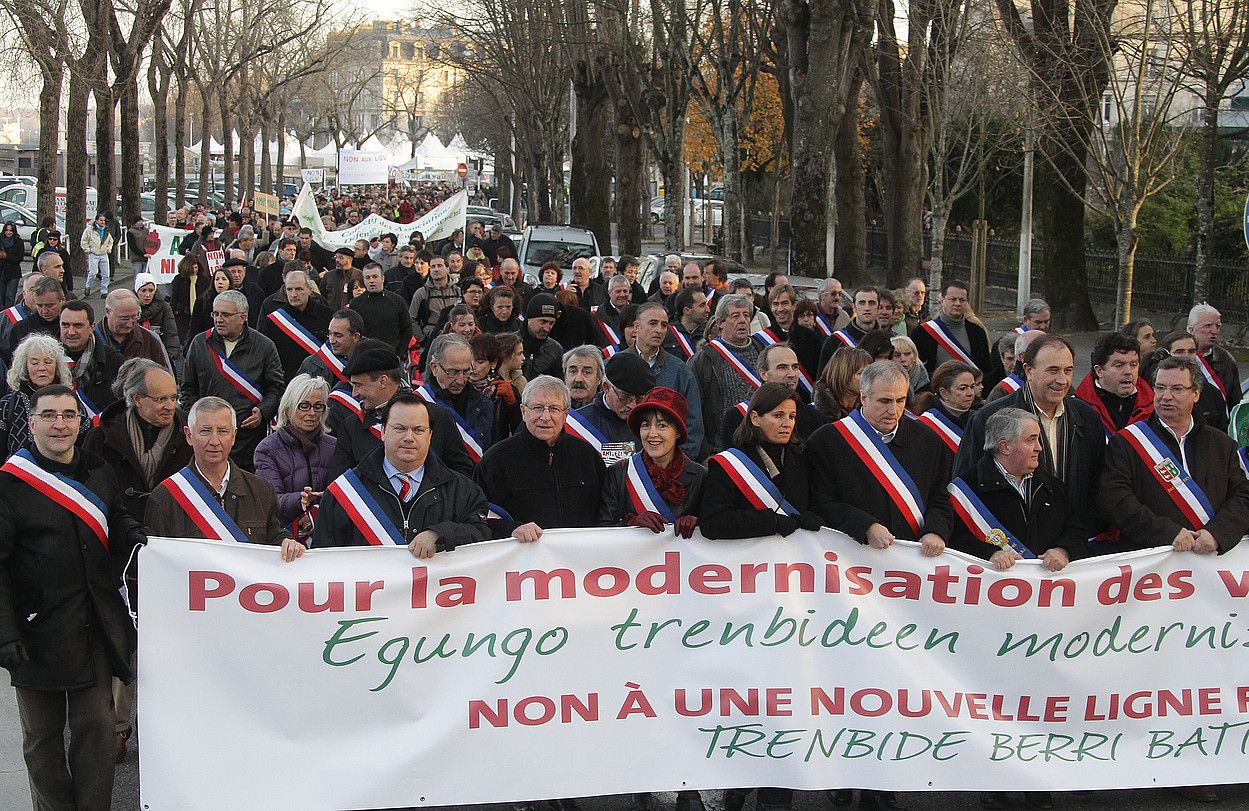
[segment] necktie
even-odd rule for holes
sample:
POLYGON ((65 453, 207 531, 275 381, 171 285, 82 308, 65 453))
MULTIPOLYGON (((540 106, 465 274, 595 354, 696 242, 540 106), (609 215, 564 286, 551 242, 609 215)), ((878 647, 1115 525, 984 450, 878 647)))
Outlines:
POLYGON ((405 474, 399 473, 398 475, 401 481, 399 496, 402 501, 406 502, 408 499, 412 489, 411 479, 405 474))

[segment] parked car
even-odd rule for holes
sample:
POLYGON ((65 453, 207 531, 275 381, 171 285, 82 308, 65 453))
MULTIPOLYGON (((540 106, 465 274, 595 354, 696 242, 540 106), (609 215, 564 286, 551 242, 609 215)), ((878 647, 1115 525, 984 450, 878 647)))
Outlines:
POLYGON ((30 247, 29 242, 38 225, 37 215, 33 212, 26 208, 10 202, 0 202, 0 222, 5 223, 12 222, 16 227, 19 236, 28 243, 27 251, 30 247))
POLYGON ((541 266, 548 261, 555 261, 565 270, 570 270, 574 260, 578 258, 591 258, 599 256, 599 247, 592 231, 574 226, 550 224, 528 225, 523 233, 518 254, 522 273, 538 277, 541 266))

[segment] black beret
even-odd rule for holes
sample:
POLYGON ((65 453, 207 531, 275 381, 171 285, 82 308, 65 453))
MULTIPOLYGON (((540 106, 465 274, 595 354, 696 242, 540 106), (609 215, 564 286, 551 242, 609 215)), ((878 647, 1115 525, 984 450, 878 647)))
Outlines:
POLYGON ((355 254, 351 248, 343 247, 335 250, 335 254, 343 255, 354 258, 355 254))
POLYGON ((362 341, 357 345, 343 371, 344 376, 350 376, 356 374, 379 372, 389 372, 402 367, 401 361, 390 344, 376 339, 367 339, 362 341))
POLYGON ((619 352, 606 363, 605 374, 607 379, 616 387, 627 393, 635 395, 644 395, 656 386, 656 378, 648 363, 638 354, 631 352, 619 352))

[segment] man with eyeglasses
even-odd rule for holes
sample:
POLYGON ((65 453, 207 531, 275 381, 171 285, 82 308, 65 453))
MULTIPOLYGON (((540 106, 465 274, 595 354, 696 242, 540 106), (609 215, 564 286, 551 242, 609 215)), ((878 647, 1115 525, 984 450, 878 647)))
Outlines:
POLYGON ((74 388, 89 417, 98 423, 102 411, 119 399, 112 388, 124 359, 117 350, 96 338, 93 329, 95 321, 93 309, 86 301, 77 300, 66 303, 60 313, 60 339, 70 363, 74 388))
POLYGON ((31 315, 14 325, 9 331, 3 354, 3 359, 6 365, 11 363, 13 351, 27 336, 34 334, 43 334, 59 337, 59 315, 65 301, 65 294, 60 282, 50 277, 41 277, 33 283, 31 291, 31 315))
POLYGON ((96 325, 95 334, 98 341, 117 350, 124 359, 143 357, 160 364, 171 370, 172 365, 161 340, 149 330, 138 323, 141 309, 139 300, 134 291, 127 288, 118 288, 108 293, 105 299, 105 318, 96 325))
POLYGON ((135 632, 119 589, 121 572, 135 546, 147 542, 141 526, 128 512, 114 473, 100 456, 76 448, 80 425, 79 406, 72 390, 60 384, 38 389, 30 399, 32 447, 18 451, 0 469, 0 562, 6 575, 0 579, 0 665, 11 672, 23 735, 23 751, 35 808, 110 808, 115 756, 114 717, 111 680, 134 681, 135 632))
POLYGON ((415 557, 423 558, 491 537, 486 521, 487 502, 480 488, 472 480, 448 468, 430 449, 432 440, 431 407, 421 396, 410 391, 396 395, 381 413, 382 448, 367 455, 361 462, 332 481, 322 498, 314 532, 313 547, 405 545, 415 557))
POLYGON ((592 527, 597 519, 606 470, 602 457, 592 445, 565 430, 572 399, 566 386, 560 379, 542 374, 530 381, 522 394, 522 427, 511 437, 498 442, 487 451, 476 471, 476 480, 485 493, 493 512, 491 527, 493 538, 514 537, 523 542, 537 541, 545 528, 592 527))
POLYGON ((482 453, 495 441, 494 404, 469 383, 473 360, 472 348, 466 339, 454 332, 435 338, 429 352, 427 381, 415 391, 418 395, 451 411, 468 454, 478 462, 482 453))
POLYGON ((233 441, 233 460, 240 468, 252 471, 254 448, 265 434, 268 423, 276 415, 285 380, 278 352, 272 341, 247 325, 248 300, 240 291, 230 289, 215 296, 211 313, 214 325, 208 332, 194 336, 187 348, 180 393, 182 404, 193 404, 202 397, 213 396, 221 398, 235 409, 237 420, 237 436, 233 441))
POLYGON ((631 456, 640 449, 640 440, 629 426, 627 420, 632 408, 656 385, 656 375, 644 358, 635 352, 621 352, 611 358, 606 364, 601 390, 591 403, 579 409, 569 417, 573 424, 570 429, 597 447, 607 466, 631 456))

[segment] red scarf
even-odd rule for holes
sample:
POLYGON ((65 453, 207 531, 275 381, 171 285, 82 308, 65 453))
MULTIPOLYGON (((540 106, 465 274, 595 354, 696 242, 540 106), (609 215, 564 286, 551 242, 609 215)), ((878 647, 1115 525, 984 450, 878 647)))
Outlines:
POLYGON ((644 464, 660 497, 669 505, 682 505, 686 497, 686 487, 678 481, 678 477, 683 473, 685 456, 678 447, 671 463, 666 467, 659 467, 648 454, 643 453, 644 464))

